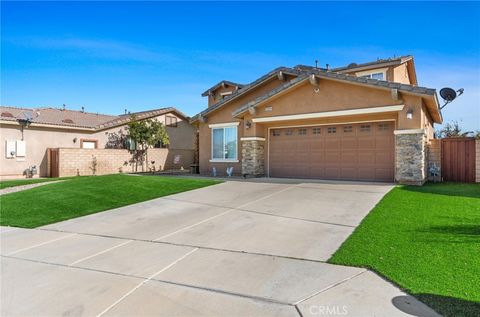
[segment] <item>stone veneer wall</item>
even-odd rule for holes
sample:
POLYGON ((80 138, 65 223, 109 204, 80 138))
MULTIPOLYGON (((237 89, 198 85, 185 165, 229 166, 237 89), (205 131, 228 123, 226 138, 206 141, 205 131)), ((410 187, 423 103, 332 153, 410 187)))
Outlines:
MULTIPOLYGON (((90 149, 68 148, 59 148, 59 177, 82 175, 92 175, 92 161, 95 156, 97 160, 97 168, 96 175, 134 172, 134 163, 130 162, 132 155, 129 151, 121 149, 90 149)), ((194 160, 194 150, 159 149, 153 148, 148 150, 148 162, 155 161, 154 165, 156 170, 173 169, 181 169, 179 168, 189 169, 194 160), (174 159, 175 155, 180 155, 180 159, 179 164, 174 164, 174 159)), ((142 171, 141 166, 138 166, 138 172, 142 171)), ((153 166, 149 162, 149 167, 153 166)))
POLYGON ((480 140, 477 139, 476 142, 476 160, 475 164, 476 172, 476 178, 475 178, 477 183, 480 183, 480 140))
POLYGON ((395 141, 396 145, 395 150, 395 177, 396 181, 402 184, 421 185, 426 181, 426 146, 425 133, 395 134, 395 141))
POLYGON ((433 181, 441 181, 441 147, 441 139, 431 139, 427 145, 427 174, 428 180, 433 181), (430 174, 428 170, 431 166, 436 166, 440 169, 438 177, 436 177, 430 176, 430 174))
POLYGON ((242 140, 242 174, 246 174, 252 176, 262 176, 265 174, 264 157, 264 145, 265 141, 257 140, 242 140))

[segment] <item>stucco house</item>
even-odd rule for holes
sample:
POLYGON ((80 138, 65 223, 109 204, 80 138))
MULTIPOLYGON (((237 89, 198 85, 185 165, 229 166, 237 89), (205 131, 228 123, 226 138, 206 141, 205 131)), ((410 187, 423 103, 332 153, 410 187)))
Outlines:
POLYGON ((214 166, 220 175, 232 166, 236 175, 257 176, 382 181, 394 181, 411 184, 422 184, 427 178, 426 147, 434 135, 433 124, 443 122, 435 89, 418 86, 413 56, 403 56, 360 64, 352 63, 345 67, 331 68, 322 68, 300 65, 293 67, 279 67, 248 84, 241 84, 228 81, 222 81, 201 94, 208 97, 208 107, 190 120, 198 127, 200 173, 210 174, 214 166))
MULTIPOLYGON (((22 176, 25 170, 32 166, 36 166, 38 172, 36 176, 57 176, 86 175, 90 174, 89 165, 93 156, 99 159, 99 173, 105 174, 117 172, 131 156, 125 148, 125 143, 120 141, 126 134, 126 124, 130 121, 131 113, 126 113, 122 115, 108 115, 70 110, 63 108, 24 108, 0 106, 0 141, 4 148, 4 152, 0 160, 0 177, 5 178, 22 176), (52 175, 48 149, 55 149, 59 153, 55 163, 58 170, 52 175), (31 118, 30 122, 26 122, 26 118, 31 118)), ((170 140, 169 147, 159 144, 151 152, 150 160, 156 160, 158 168, 163 169, 173 165, 174 155, 179 155, 182 161, 178 163, 187 168, 193 163, 195 155, 195 129, 189 122, 189 118, 174 107, 169 107, 134 113, 138 120, 154 118, 165 124, 170 140)))

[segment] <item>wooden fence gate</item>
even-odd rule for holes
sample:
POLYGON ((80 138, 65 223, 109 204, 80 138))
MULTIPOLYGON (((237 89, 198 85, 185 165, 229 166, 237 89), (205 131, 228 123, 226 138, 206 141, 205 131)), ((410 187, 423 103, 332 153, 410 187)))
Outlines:
POLYGON ((442 139, 441 148, 441 173, 444 181, 463 182, 475 182, 475 138, 446 138, 442 139))
POLYGON ((48 149, 49 165, 49 177, 50 177, 54 178, 59 177, 59 150, 57 149, 50 148, 48 149))

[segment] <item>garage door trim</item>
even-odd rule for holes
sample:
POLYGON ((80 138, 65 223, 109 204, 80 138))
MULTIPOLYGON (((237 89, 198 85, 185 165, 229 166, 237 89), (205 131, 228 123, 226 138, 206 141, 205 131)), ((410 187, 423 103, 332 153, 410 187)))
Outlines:
MULTIPOLYGON (((278 129, 293 128, 304 127, 325 126, 336 125, 340 125, 357 124, 364 123, 387 122, 395 122, 394 126, 396 126, 396 119, 384 119, 382 120, 368 120, 358 121, 342 122, 332 123, 312 124, 298 125, 280 126, 268 127, 267 131, 268 135, 267 146, 268 146, 267 161, 268 166, 267 173, 267 177, 270 177, 270 150, 271 148, 270 143, 271 135, 270 130, 273 129, 278 129)), ((395 161, 395 156, 394 159, 395 161)))

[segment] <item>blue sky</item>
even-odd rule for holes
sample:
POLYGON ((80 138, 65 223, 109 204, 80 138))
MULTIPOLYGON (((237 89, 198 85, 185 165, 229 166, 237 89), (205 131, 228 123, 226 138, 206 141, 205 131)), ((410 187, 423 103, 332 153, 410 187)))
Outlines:
POLYGON ((1 104, 30 107, 43 106, 60 106, 65 103, 68 108, 75 109, 85 106, 88 111, 113 114, 121 114, 126 107, 130 112, 174 105, 189 115, 194 115, 206 106, 206 100, 199 95, 222 78, 246 84, 279 65, 313 64, 317 58, 321 65, 328 63, 333 67, 355 62, 359 63, 387 57, 414 54, 420 85, 438 89, 447 86, 466 89, 464 95, 444 109, 445 121, 458 120, 466 130, 480 129, 480 4, 473 2, 402 2, 339 3, 317 2, 296 3, 278 2, 253 3, 211 2, 202 3, 128 2, 1 2, 1 104))

